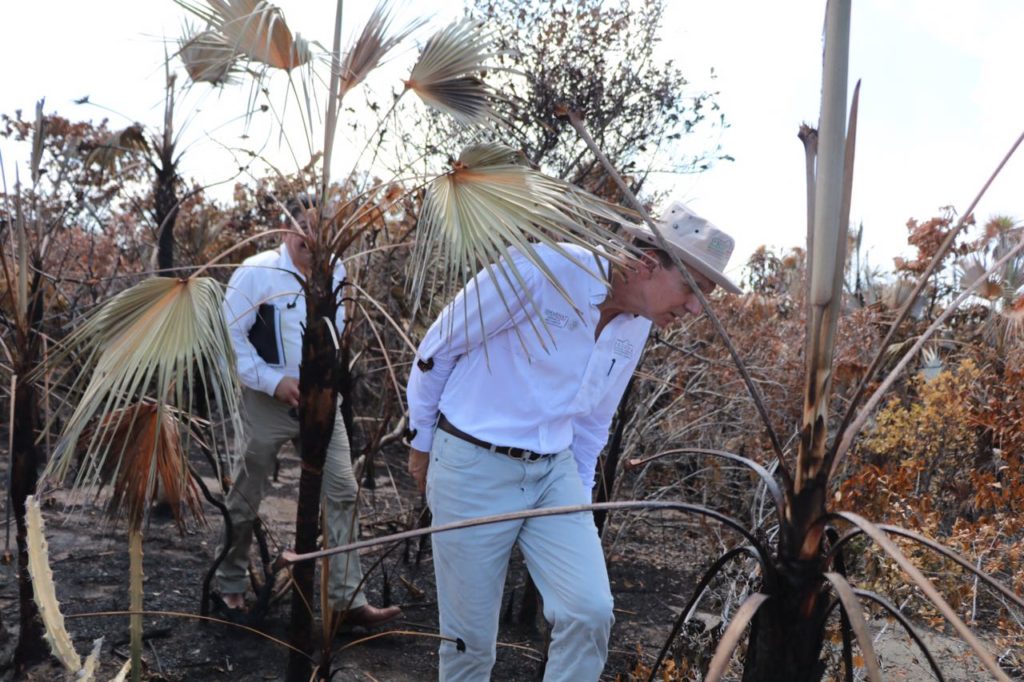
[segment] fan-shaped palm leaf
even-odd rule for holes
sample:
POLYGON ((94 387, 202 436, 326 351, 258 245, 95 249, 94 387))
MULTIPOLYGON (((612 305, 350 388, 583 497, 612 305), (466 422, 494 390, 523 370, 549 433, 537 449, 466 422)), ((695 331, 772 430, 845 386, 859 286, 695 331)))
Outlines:
POLYGON ((309 61, 311 56, 307 41, 297 35, 293 37, 280 9, 264 0, 207 0, 202 4, 188 0, 175 0, 179 5, 207 22, 211 28, 220 33, 235 53, 268 66, 288 71, 309 61))
POLYGON ((962 260, 959 264, 961 286, 966 289, 974 287, 977 295, 990 301, 1001 297, 1004 292, 1002 283, 987 276, 985 264, 978 255, 972 255, 962 260))
MULTIPOLYGON (((76 478, 76 487, 100 483, 104 469, 120 470, 126 466, 120 459, 113 465, 105 463, 109 454, 125 454, 127 449, 115 447, 118 429, 125 429, 126 408, 142 409, 136 405, 148 397, 159 415, 168 414, 168 405, 188 413, 195 400, 194 390, 207 391, 216 407, 239 429, 236 376, 227 328, 221 311, 222 287, 216 280, 199 277, 187 279, 155 278, 143 281, 107 302, 81 327, 74 332, 52 362, 58 362, 80 351, 85 361, 74 384, 75 392, 88 380, 47 469, 48 474, 65 478, 78 451, 84 452, 88 466, 81 467, 76 478)), ((156 443, 161 416, 154 425, 151 448, 176 448, 156 443)))
MULTIPOLYGON (((521 289, 524 280, 508 254, 512 246, 537 267, 572 304, 552 273, 533 248, 535 243, 544 243, 571 258, 558 242, 569 242, 616 259, 622 256, 626 248, 618 237, 598 221, 624 223, 621 209, 564 182, 546 176, 526 166, 519 152, 498 143, 480 143, 465 149, 451 172, 436 179, 428 186, 420 216, 419 232, 414 253, 413 300, 419 300, 435 253, 439 251, 446 269, 443 287, 445 294, 486 265, 504 258, 508 266, 497 270, 505 281, 498 281, 499 291, 506 285, 521 289)), ((600 277, 592 262, 579 264, 600 277)), ((502 294, 507 307, 512 299, 502 294)))
POLYGON ((483 72, 494 67, 486 65, 486 61, 497 54, 490 51, 489 35, 481 30, 482 22, 470 19, 463 19, 448 26, 431 37, 426 44, 405 85, 407 89, 416 92, 424 102, 466 124, 480 124, 493 116, 491 101, 495 94, 480 77, 483 72))
POLYGON ((196 33, 189 31, 179 41, 180 48, 178 53, 192 82, 205 82, 215 85, 227 84, 233 81, 234 74, 239 71, 237 64, 237 52, 222 34, 211 29, 196 33))
POLYGON ((379 65, 390 51, 410 34, 425 23, 425 19, 414 20, 396 33, 389 35, 393 19, 390 0, 383 0, 374 10, 360 34, 345 54, 341 67, 341 77, 339 89, 339 100, 344 98, 345 94, 365 79, 368 74, 379 65))

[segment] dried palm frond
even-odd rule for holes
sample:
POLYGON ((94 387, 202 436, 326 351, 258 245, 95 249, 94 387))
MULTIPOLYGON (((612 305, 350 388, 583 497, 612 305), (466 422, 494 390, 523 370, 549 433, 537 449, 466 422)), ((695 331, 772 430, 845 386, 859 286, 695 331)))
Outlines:
POLYGON ((344 95, 365 79, 368 74, 379 65, 390 51, 410 34, 425 23, 425 19, 414 20, 396 33, 389 35, 393 19, 389 0, 383 0, 374 10, 360 34, 347 51, 341 64, 339 100, 343 99, 344 95))
POLYGON ((207 22, 210 27, 222 35, 227 45, 236 53, 271 67, 288 71, 297 66, 307 63, 311 57, 308 42, 297 35, 293 36, 279 8, 263 0, 207 0, 203 4, 189 0, 175 0, 177 4, 207 22))
POLYGON ((969 256, 959 263, 961 277, 960 282, 962 289, 968 289, 976 286, 975 294, 989 300, 1000 298, 1003 294, 1003 288, 1002 283, 986 275, 986 267, 982 259, 977 256, 969 256))
POLYGON ((144 134, 144 130, 141 124, 136 123, 110 135, 103 143, 89 151, 85 161, 87 165, 95 164, 101 167, 104 171, 115 172, 117 168, 117 163, 124 154, 131 151, 149 153, 150 145, 144 134))
POLYGON ((207 30, 196 33, 189 31, 179 41, 180 48, 178 53, 192 82, 205 82, 215 85, 229 84, 234 80, 233 75, 239 71, 236 58, 236 51, 223 35, 213 30, 207 30))
POLYGON ((486 65, 486 61, 497 54, 490 51, 490 36, 482 30, 482 23, 472 19, 463 19, 442 29, 428 40, 405 85, 407 89, 415 92, 427 104, 466 124, 480 124, 493 116, 491 100, 496 94, 481 79, 482 72, 495 67, 486 65))
MULTIPOLYGON (((74 354, 81 354, 72 391, 82 393, 46 471, 62 480, 67 475, 77 452, 82 452, 90 465, 79 469, 75 487, 100 483, 108 455, 120 455, 111 434, 124 422, 115 416, 149 398, 162 415, 171 407, 188 413, 197 400, 196 391, 205 391, 219 410, 239 429, 236 369, 230 340, 222 311, 222 285, 211 279, 199 277, 180 279, 159 277, 143 281, 107 302, 70 336, 60 352, 53 355, 50 363, 64 361, 74 354)), ((119 459, 115 471, 125 466, 119 459)), ((190 438, 182 446, 187 451, 190 438)))
MULTIPOLYGON (((82 441, 91 441, 91 431, 97 431, 100 439, 91 457, 102 460, 99 468, 103 483, 113 482, 113 492, 108 508, 111 516, 127 518, 131 527, 140 528, 147 509, 158 496, 168 503, 180 531, 184 529, 183 509, 187 507, 197 521, 204 518, 197 485, 190 476, 187 457, 183 449, 179 423, 171 411, 148 400, 100 417, 97 424, 84 434, 82 441), (107 457, 110 452, 116 457, 107 457)), ((86 459, 83 466, 91 467, 97 464, 86 459)))
MULTIPOLYGON (((471 145, 463 151, 451 172, 437 178, 428 185, 421 213, 413 261, 417 265, 412 279, 413 300, 419 301, 428 271, 439 254, 445 263, 443 288, 445 296, 484 266, 504 259, 508 267, 498 268, 505 281, 496 281, 507 306, 517 299, 503 294, 505 284, 517 290, 523 286, 523 277, 508 255, 512 246, 545 275, 571 304, 568 296, 534 248, 534 244, 543 243, 571 258, 558 242, 569 242, 618 260, 627 251, 621 239, 599 222, 623 223, 622 210, 565 182, 548 177, 526 165, 520 153, 501 144, 489 142, 471 145)), ((593 261, 579 265, 601 278, 593 261)))

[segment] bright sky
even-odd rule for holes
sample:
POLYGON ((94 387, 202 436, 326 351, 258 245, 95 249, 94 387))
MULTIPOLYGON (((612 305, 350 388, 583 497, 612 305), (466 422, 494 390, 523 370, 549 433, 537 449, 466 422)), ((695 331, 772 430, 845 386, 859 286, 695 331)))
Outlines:
MULTIPOLYGON (((863 223, 872 262, 887 267, 905 243, 907 218, 930 218, 947 204, 963 211, 1024 127, 1024 60, 1019 49, 1019 33, 1024 24, 1024 4, 1017 0, 860 0, 854 1, 850 76, 863 79, 854 188, 852 220, 863 223)), ((696 87, 714 87, 731 127, 713 138, 736 162, 722 162, 705 174, 668 179, 674 194, 687 200, 694 209, 737 237, 734 276, 743 260, 760 243, 783 247, 803 244, 805 233, 804 151, 795 134, 801 122, 817 124, 821 71, 821 31, 825 3, 806 0, 770 3, 753 0, 668 0, 662 54, 675 60, 696 87), (712 66, 718 79, 706 80, 712 66)), ((136 120, 156 127, 162 118, 164 38, 176 38, 187 14, 170 0, 39 0, 6 6, 0 32, 0 61, 6 66, 0 93, 0 113, 22 108, 29 118, 37 98, 46 96, 46 108, 76 120, 109 116, 115 128, 136 120), (73 100, 83 96, 121 115, 92 106, 75 106, 73 100)), ((976 211, 982 222, 995 212, 1024 220, 1024 152, 1018 152, 976 211)), ((334 4, 280 0, 290 26, 305 36, 330 45, 334 4)), ((196 100, 203 112, 188 129, 197 133, 238 113, 249 89, 235 86, 232 92, 211 92, 196 100)), ((224 163, 210 161, 218 146, 202 137, 196 145, 202 154, 186 154, 183 172, 207 182, 228 176, 224 163)), ((345 3, 353 12, 346 25, 354 27, 373 5, 365 0, 345 3)), ((15 161, 9 149, 2 148, 9 181, 15 161)), ((454 4, 439 13, 436 26, 459 11, 454 4)))

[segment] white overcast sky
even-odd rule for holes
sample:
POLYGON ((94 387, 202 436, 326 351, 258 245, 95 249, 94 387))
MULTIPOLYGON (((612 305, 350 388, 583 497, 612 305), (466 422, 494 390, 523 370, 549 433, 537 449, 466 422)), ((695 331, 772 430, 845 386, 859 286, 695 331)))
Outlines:
MULTIPOLYGON (((947 204, 963 211, 1024 126, 1024 58, 1018 37, 1024 28, 1024 1, 1009 0, 853 0, 850 77, 863 79, 856 163, 852 219, 865 224, 865 240, 874 263, 887 267, 905 244, 907 218, 929 218, 947 204)), ((760 243, 783 247, 803 244, 805 229, 803 150, 795 134, 801 122, 817 124, 821 71, 821 32, 825 1, 669 0, 660 54, 675 61, 696 87, 715 88, 730 127, 713 138, 736 161, 720 163, 707 173, 664 180, 690 206, 738 238, 733 276, 744 258, 760 243), (713 66, 717 80, 706 79, 713 66)), ((115 128, 136 120, 155 127, 161 121, 164 41, 178 36, 187 14, 170 0, 38 0, 6 4, 0 24, 0 113, 23 109, 29 117, 36 99, 46 96, 46 108, 76 120, 110 117, 115 128), (123 116, 92 106, 76 106, 72 100, 83 96, 123 116)), ((976 212, 982 222, 995 212, 1024 220, 1024 152, 1018 152, 976 212)), ((279 0, 290 26, 309 38, 330 44, 334 4, 325 0, 279 0)), ((189 126, 195 133, 237 114, 247 89, 236 87, 234 93, 209 93, 200 102, 204 118, 189 126)), ((225 175, 224 165, 216 161, 217 144, 199 141, 200 154, 186 154, 183 172, 207 182, 225 175)), ((436 26, 459 12, 460 4, 420 2, 406 4, 406 8, 438 7, 436 26)), ((347 0, 350 28, 372 9, 373 2, 347 0)), ((16 162, 10 149, 2 148, 9 182, 16 162)), ((236 135, 227 127, 213 135, 236 135)))

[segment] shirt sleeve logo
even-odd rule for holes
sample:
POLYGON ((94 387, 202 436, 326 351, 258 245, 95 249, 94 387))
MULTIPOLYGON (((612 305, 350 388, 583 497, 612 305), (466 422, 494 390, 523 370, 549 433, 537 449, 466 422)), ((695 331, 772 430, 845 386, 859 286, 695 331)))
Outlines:
POLYGON ((635 347, 633 343, 626 339, 619 338, 614 341, 613 351, 614 355, 627 359, 633 359, 635 352, 635 347))

